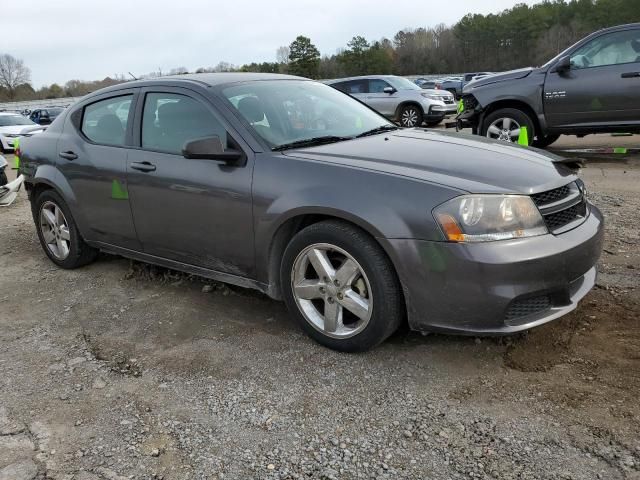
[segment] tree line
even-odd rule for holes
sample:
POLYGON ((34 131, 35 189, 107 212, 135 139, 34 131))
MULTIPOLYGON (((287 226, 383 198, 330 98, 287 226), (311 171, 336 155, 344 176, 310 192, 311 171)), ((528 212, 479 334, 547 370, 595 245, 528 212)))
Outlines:
MULTIPOLYGON (((237 71, 248 72, 287 73, 317 79, 372 74, 420 75, 474 71, 502 71, 532 65, 542 64, 570 45, 594 30, 620 24, 640 22, 640 6, 637 0, 546 0, 532 6, 520 4, 496 14, 468 14, 451 27, 441 24, 428 28, 410 28, 399 31, 391 38, 368 40, 361 36, 355 36, 342 48, 332 55, 322 55, 309 37, 300 35, 290 45, 277 48, 275 61, 247 64, 239 66, 220 61, 215 67, 199 67, 195 73, 237 71)), ((0 55, 0 100, 15 100, 83 95, 101 87, 125 81, 125 77, 121 75, 94 82, 72 80, 61 86, 55 84, 35 90, 31 87, 29 71, 22 61, 7 55, 0 55)), ((166 72, 152 72, 143 77, 188 73, 188 68, 179 67, 166 72)))

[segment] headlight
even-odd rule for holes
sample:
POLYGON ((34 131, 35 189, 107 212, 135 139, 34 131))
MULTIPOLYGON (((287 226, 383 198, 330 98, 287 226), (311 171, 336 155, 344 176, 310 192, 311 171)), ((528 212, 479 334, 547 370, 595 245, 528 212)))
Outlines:
POLYGON ((585 200, 588 200, 588 191, 586 186, 584 182, 580 179, 576 180, 576 182, 585 200))
POLYGON ((438 95, 425 93, 421 93, 422 96, 429 99, 434 100, 438 100, 442 101, 442 96, 438 95))
POLYGON ((528 237, 546 234, 548 230, 539 211, 530 197, 517 195, 465 195, 453 199, 435 208, 433 212, 435 217, 447 239, 453 242, 481 242, 528 237))

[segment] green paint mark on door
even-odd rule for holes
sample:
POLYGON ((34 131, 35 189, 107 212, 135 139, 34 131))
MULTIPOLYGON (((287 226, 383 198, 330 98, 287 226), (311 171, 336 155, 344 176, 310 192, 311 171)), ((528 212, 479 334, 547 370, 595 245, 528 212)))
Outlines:
POLYGON ((118 200, 128 200, 128 192, 125 186, 123 186, 117 178, 112 181, 112 187, 111 198, 118 200))

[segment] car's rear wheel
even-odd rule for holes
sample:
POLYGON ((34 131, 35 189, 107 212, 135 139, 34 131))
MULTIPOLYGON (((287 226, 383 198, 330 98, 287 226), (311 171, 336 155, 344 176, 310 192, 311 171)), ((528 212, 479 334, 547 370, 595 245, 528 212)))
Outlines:
POLYGON ((560 135, 556 134, 549 134, 551 135, 539 136, 534 140, 532 145, 535 147, 540 148, 545 148, 549 146, 559 139, 560 135))
POLYGON ((58 193, 52 190, 46 190, 37 196, 32 206, 33 214, 39 239, 43 249, 49 258, 57 265, 63 268, 70 269, 80 267, 93 261, 97 255, 97 250, 86 244, 82 238, 69 209, 58 193))
POLYGON ((496 140, 514 143, 518 143, 519 138, 522 133, 522 126, 527 128, 528 145, 531 145, 535 135, 534 123, 530 117, 522 111, 512 108, 505 108, 499 109, 491 113, 484 119, 481 131, 481 135, 496 140))
POLYGON ((336 350, 350 352, 367 350, 382 342, 397 329, 404 317, 404 306, 400 285, 392 265, 382 248, 371 237, 361 230, 341 221, 327 221, 311 225, 297 233, 286 248, 281 266, 281 283, 284 299, 290 312, 310 336, 323 345, 336 350))
POLYGON ((399 118, 401 126, 406 127, 417 127, 421 125, 423 121, 423 113, 421 108, 418 105, 410 104, 402 107, 400 111, 399 118))

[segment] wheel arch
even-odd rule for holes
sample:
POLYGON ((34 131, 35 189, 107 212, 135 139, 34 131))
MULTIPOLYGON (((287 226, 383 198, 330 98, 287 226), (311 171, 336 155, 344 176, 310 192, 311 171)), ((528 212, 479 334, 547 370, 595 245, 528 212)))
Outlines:
POLYGON ((400 113, 404 107, 412 105, 417 107, 422 113, 422 114, 424 118, 425 113, 424 109, 420 103, 414 100, 406 100, 402 102, 396 107, 396 108, 394 116, 394 120, 396 121, 400 121, 400 113))
POLYGON ((25 184, 32 206, 40 192, 47 190, 52 190, 62 197, 70 210, 74 220, 82 235, 85 231, 86 223, 78 204, 77 199, 71 187, 65 178, 59 172, 56 168, 50 165, 40 165, 34 176, 25 180, 25 184))
POLYGON ((283 254, 291 239, 299 232, 310 225, 324 221, 334 220, 344 222, 362 231, 381 247, 393 266, 395 274, 398 276, 397 268, 390 253, 390 247, 377 229, 364 220, 342 211, 336 210, 311 210, 307 211, 301 210, 293 213, 280 221, 271 238, 267 254, 267 265, 266 278, 268 286, 267 292, 270 297, 280 300, 282 296, 280 281, 280 270, 283 254))
MULTIPOLYGON (((517 99, 505 99, 501 100, 498 100, 488 105, 482 113, 482 124, 487 116, 498 110, 506 108, 510 108, 519 110, 526 114, 531 120, 534 126, 536 135, 543 132, 540 124, 538 116, 535 112, 535 110, 530 104, 523 100, 517 99)), ((484 126, 485 125, 481 125, 481 131, 484 126)))

